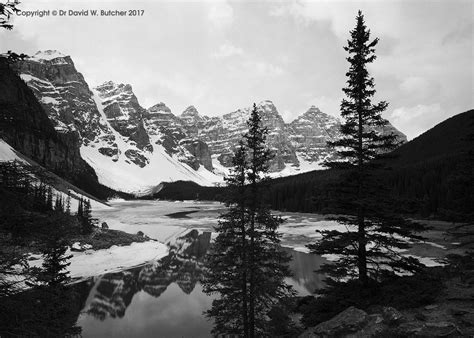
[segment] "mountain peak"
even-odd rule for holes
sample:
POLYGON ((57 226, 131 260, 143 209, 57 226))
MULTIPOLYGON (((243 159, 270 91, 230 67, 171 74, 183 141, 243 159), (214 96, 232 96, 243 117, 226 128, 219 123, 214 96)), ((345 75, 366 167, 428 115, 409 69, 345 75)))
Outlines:
POLYGON ((261 101, 257 106, 260 110, 260 112, 268 116, 277 116, 280 118, 281 118, 280 114, 279 114, 277 109, 273 102, 270 100, 263 100, 265 101, 261 101))
POLYGON ((66 65, 70 64, 73 65, 73 63, 70 57, 56 50, 47 50, 43 51, 39 51, 32 56, 33 57, 28 58, 28 60, 44 64, 62 65, 66 65))
POLYGON ((321 114, 322 112, 319 108, 314 105, 310 105, 312 106, 303 114, 321 114))
POLYGON ((338 118, 322 112, 319 108, 312 104, 309 109, 295 118, 290 124, 293 125, 301 124, 312 125, 318 125, 322 126, 331 127, 340 123, 338 118))
POLYGON ((169 107, 167 107, 165 103, 161 102, 158 103, 149 108, 148 107, 148 111, 152 113, 161 112, 171 113, 171 111, 169 107))
POLYGON ((61 57, 62 58, 63 58, 67 56, 56 50, 46 50, 42 51, 38 51, 38 52, 34 54, 32 58, 40 60, 50 60, 61 57))
POLYGON ((259 106, 274 106, 274 103, 270 100, 265 100, 261 101, 258 105, 259 106))
POLYGON ((188 117, 200 117, 200 115, 197 109, 192 105, 185 109, 181 115, 181 116, 188 117))
POLYGON ((116 90, 118 89, 123 92, 128 92, 133 93, 133 90, 131 85, 130 84, 116 83, 114 81, 108 80, 110 81, 106 81, 100 85, 96 86, 95 89, 99 91, 104 91, 116 90))

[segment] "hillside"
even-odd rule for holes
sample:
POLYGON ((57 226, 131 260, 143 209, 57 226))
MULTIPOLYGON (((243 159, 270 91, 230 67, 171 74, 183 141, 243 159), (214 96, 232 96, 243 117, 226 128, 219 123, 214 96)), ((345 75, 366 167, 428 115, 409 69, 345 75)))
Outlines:
POLYGON ((443 160, 448 156, 465 155, 474 149, 474 110, 470 110, 454 116, 446 120, 414 139, 398 148, 392 154, 396 157, 391 160, 391 165, 397 167, 409 166, 418 163, 436 160, 443 160))

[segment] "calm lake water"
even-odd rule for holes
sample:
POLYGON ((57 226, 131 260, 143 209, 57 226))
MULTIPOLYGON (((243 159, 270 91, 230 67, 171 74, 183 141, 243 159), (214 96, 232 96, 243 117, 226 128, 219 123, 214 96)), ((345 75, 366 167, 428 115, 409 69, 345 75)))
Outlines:
MULTIPOLYGON (((213 324, 202 313, 210 308, 214 297, 203 294, 200 281, 203 271, 203 260, 212 238, 212 229, 217 223, 217 216, 222 210, 222 205, 215 203, 200 203, 186 202, 180 203, 146 201, 118 202, 112 204, 113 209, 95 212, 95 216, 107 222, 111 228, 134 233, 140 231, 170 245, 170 254, 160 260, 127 270, 98 276, 82 283, 85 290, 89 290, 77 323, 82 328, 83 337, 209 337, 213 324)), ((289 247, 284 249, 292 256, 290 266, 293 276, 287 280, 300 295, 308 295, 322 285, 322 277, 314 272, 326 259, 295 250, 289 247)), ((283 244, 288 246, 302 247, 310 241, 312 230, 307 237, 300 231, 284 237, 283 244)), ((288 224, 297 228, 308 223, 306 215, 287 216, 288 224)), ((322 222, 318 217, 311 222, 322 222)))

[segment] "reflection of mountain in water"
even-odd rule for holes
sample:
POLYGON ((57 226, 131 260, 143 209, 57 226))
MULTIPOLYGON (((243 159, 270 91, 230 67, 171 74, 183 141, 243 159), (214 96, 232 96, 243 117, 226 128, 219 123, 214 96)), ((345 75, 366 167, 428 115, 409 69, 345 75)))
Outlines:
POLYGON ((170 245, 170 251, 167 256, 159 260, 143 266, 120 272, 107 274, 100 278, 91 292, 89 304, 86 311, 102 321, 107 317, 122 318, 134 295, 139 291, 143 291, 154 297, 159 297, 171 283, 176 283, 184 293, 191 294, 197 282, 201 279, 203 271, 203 259, 210 245, 211 233, 207 232, 199 234, 197 230, 193 230, 178 239, 170 245))
MULTIPOLYGON (((201 279, 203 274, 204 264, 203 259, 210 245, 211 232, 200 233, 196 230, 192 230, 169 245, 170 249, 169 254, 158 261, 153 262, 149 264, 124 271, 106 274, 95 281, 95 285, 92 287, 84 310, 98 319, 103 320, 109 317, 114 318, 123 318, 127 308, 131 303, 135 294, 142 291, 156 298, 160 297, 169 287, 174 282, 184 294, 189 295, 201 279)), ((317 256, 295 251, 288 248, 282 248, 291 255, 290 269, 293 276, 289 281, 295 288, 299 294, 304 295, 310 294, 323 285, 322 280, 324 276, 314 273, 326 259, 317 256)))

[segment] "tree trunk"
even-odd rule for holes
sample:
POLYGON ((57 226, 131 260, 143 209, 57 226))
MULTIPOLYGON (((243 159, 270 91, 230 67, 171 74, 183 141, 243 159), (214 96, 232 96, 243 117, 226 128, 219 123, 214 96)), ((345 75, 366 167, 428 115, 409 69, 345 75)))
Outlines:
POLYGON ((363 286, 367 286, 368 282, 367 269, 366 242, 365 233, 364 217, 361 210, 359 210, 358 219, 358 262, 359 280, 363 286))
POLYGON ((250 293, 249 297, 250 305, 249 313, 250 311, 249 320, 249 337, 253 338, 255 334, 255 287, 254 268, 255 270, 254 261, 254 241, 255 219, 255 210, 253 207, 251 211, 250 234, 250 255, 249 259, 250 269, 250 293))
MULTIPOLYGON (((249 337, 253 338, 255 335, 255 270, 255 221, 257 202, 257 183, 254 175, 251 184, 251 189, 252 199, 250 207, 250 255, 249 259, 250 269, 250 304, 249 333, 249 337)), ((252 170, 254 174, 257 172, 255 165, 253 165, 252 170)))
POLYGON ((242 251, 241 256, 243 268, 242 279, 242 307, 243 333, 243 337, 249 337, 248 309, 247 288, 247 274, 248 264, 246 252, 247 248, 246 247, 246 240, 245 217, 245 210, 244 205, 242 200, 241 207, 241 229, 242 251))
POLYGON ((361 204, 363 192, 364 156, 363 143, 363 107, 360 98, 358 101, 358 163, 357 167, 358 171, 357 183, 358 187, 357 196, 357 200, 359 204, 357 209, 358 225, 358 264, 359 280, 363 286, 366 286, 368 282, 367 269, 367 261, 365 227, 365 220, 363 208, 361 204))

